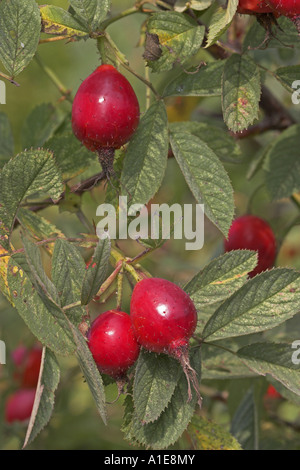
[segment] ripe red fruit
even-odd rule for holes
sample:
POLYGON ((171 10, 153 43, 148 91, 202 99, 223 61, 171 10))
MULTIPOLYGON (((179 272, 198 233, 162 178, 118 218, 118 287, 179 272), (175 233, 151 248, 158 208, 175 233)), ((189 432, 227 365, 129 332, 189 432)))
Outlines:
POLYGON ((239 0, 239 4, 238 7, 237 12, 243 14, 268 13, 272 13, 273 10, 267 4, 265 0, 239 0))
POLYGON ((138 357, 140 347, 134 334, 130 317, 127 313, 117 310, 110 310, 99 315, 92 323, 87 335, 89 348, 100 371, 115 378, 119 378, 125 375, 127 371, 134 363, 138 357))
POLYGON ((252 250, 258 252, 258 263, 255 269, 249 273, 250 278, 255 276, 255 275, 272 267, 274 263, 276 255, 276 240, 272 229, 266 221, 254 215, 245 215, 237 218, 231 225, 228 236, 228 240, 224 240, 224 246, 226 253, 233 250, 244 249, 252 250))
POLYGON ((273 10, 274 11, 282 15, 293 19, 300 16, 300 4, 299 0, 266 0, 266 2, 273 10))
POLYGON ((175 284, 167 280, 158 278, 148 278, 140 281, 135 285, 131 298, 130 313, 134 330, 139 343, 146 349, 158 353, 165 353, 179 360, 187 377, 189 388, 189 399, 191 399, 190 379, 198 395, 199 401, 201 400, 196 373, 189 363, 188 352, 189 340, 195 331, 197 323, 197 312, 193 303, 188 294, 175 284))
POLYGON ((140 113, 138 100, 132 87, 126 78, 111 65, 106 64, 100 66, 89 76, 83 81, 78 90, 74 99, 72 111, 72 127, 75 135, 88 149, 98 152, 100 162, 104 171, 108 173, 112 172, 112 166, 114 151, 129 141, 138 126, 139 122, 140 113))
POLYGON ((20 346, 12 353, 12 357, 14 362, 16 366, 15 378, 19 383, 21 387, 26 388, 33 388, 37 386, 38 381, 41 362, 42 354, 42 348, 40 345, 36 345, 30 349, 20 346))
POLYGON ((21 422, 26 421, 30 418, 34 402, 36 390, 34 389, 20 389, 14 393, 9 396, 5 404, 5 421, 8 423, 12 423, 17 421, 21 422))
POLYGON ((269 385, 267 390, 266 395, 265 393, 266 398, 273 399, 273 400, 282 398, 281 394, 276 390, 274 386, 270 385, 269 385))

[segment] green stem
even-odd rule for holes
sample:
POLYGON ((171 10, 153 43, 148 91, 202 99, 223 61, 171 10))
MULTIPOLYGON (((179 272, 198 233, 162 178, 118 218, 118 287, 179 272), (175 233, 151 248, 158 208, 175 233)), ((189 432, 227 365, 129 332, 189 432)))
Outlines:
POLYGON ((109 26, 115 22, 121 19, 131 15, 142 11, 138 6, 134 6, 134 7, 128 9, 110 18, 103 22, 101 26, 101 30, 103 31, 109 26))
POLYGON ((138 74, 130 67, 128 62, 126 58, 119 50, 107 32, 105 32, 105 37, 111 48, 117 60, 120 64, 123 67, 141 81, 151 90, 156 97, 157 99, 161 99, 160 95, 158 93, 150 82, 145 78, 138 74))
POLYGON ((106 64, 107 63, 107 59, 105 47, 105 37, 103 36, 101 36, 97 38, 97 47, 101 57, 101 62, 102 64, 106 64))
POLYGON ((94 232, 94 228, 93 226, 87 218, 81 209, 79 209, 76 213, 76 215, 81 223, 85 226, 89 233, 93 233, 94 232))
POLYGON ((118 274, 117 279, 117 309, 121 310, 122 306, 123 289, 124 271, 123 264, 122 267, 118 274))
POLYGON ((299 211, 300 211, 300 201, 293 195, 291 196, 290 197, 291 201, 295 204, 299 211))
POLYGON ((35 59, 36 61, 41 68, 56 87, 59 91, 68 101, 72 103, 71 93, 69 89, 66 88, 50 67, 46 66, 42 61, 37 53, 36 52, 35 59))

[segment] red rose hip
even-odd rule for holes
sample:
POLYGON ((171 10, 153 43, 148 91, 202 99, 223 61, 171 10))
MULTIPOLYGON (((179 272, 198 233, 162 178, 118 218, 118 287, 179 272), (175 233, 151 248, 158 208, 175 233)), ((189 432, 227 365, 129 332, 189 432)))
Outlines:
POLYGON ((87 335, 89 348, 98 367, 101 372, 116 378, 124 376, 129 368, 134 364, 138 357, 140 347, 134 334, 130 317, 127 313, 117 310, 110 310, 99 315, 92 323, 87 335))
POLYGON ((262 0, 239 0, 237 11, 238 12, 242 14, 246 14, 265 13, 272 13, 273 11, 270 6, 267 5, 266 1, 262 0))
POLYGON ((36 390, 34 389, 20 389, 14 393, 9 396, 5 404, 5 421, 8 423, 12 423, 17 421, 22 422, 26 421, 30 418, 34 402, 36 390))
POLYGON ((245 215, 237 218, 231 225, 228 236, 228 240, 224 240, 224 246, 226 253, 233 250, 244 249, 252 250, 258 252, 258 263, 255 269, 248 274, 252 277, 272 267, 274 263, 276 255, 276 240, 272 229, 266 221, 254 215, 245 215))
POLYGON ((72 127, 75 135, 89 150, 98 152, 100 162, 104 171, 108 173, 112 171, 112 166, 114 151, 129 141, 138 126, 139 122, 140 113, 138 100, 132 87, 128 81, 116 68, 111 65, 106 64, 100 66, 89 76, 83 81, 78 90, 74 99, 72 110, 72 127))
POLYGON ((131 298, 130 313, 134 330, 138 341, 145 349, 158 353, 164 353, 176 358, 182 365, 188 381, 188 387, 189 401, 191 398, 190 380, 192 382, 197 394, 200 404, 201 398, 196 373, 189 363, 188 352, 189 340, 195 331, 197 323, 197 312, 193 303, 188 294, 175 284, 167 280, 158 278, 148 278, 140 281, 135 285, 131 298))

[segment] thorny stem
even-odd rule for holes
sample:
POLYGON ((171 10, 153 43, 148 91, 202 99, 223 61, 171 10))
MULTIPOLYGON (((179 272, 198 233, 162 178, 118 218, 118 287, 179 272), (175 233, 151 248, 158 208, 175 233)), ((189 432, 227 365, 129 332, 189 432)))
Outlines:
POLYGON ((136 13, 148 13, 143 10, 142 5, 147 2, 140 2, 135 5, 135 6, 128 9, 108 19, 102 23, 101 27, 103 31, 110 25, 119 20, 129 16, 136 13))
POLYGON ((117 276, 117 309, 121 310, 122 306, 123 289, 124 273, 124 267, 122 264, 121 267, 117 276))

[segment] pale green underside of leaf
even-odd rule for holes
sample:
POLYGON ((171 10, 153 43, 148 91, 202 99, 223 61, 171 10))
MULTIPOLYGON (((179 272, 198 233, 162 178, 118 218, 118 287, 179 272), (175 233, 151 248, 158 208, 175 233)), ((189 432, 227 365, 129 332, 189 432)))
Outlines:
POLYGON ((227 4, 227 9, 220 8, 214 13, 209 26, 208 36, 207 38, 206 47, 209 47, 217 41, 227 29, 230 25, 233 18, 236 12, 239 0, 229 0, 227 4))
POLYGON ((290 269, 284 268, 276 268, 256 276, 249 281, 224 302, 220 306, 209 320, 206 325, 203 332, 203 337, 213 339, 213 340, 250 334, 271 329, 277 326, 295 315, 300 309, 300 274, 290 269))
POLYGON ((146 204, 156 193, 160 187, 164 176, 167 164, 168 144, 167 116, 165 106, 162 101, 156 101, 148 110, 142 119, 136 132, 131 139, 127 149, 124 161, 124 165, 121 177, 121 186, 125 195, 130 194, 130 205, 136 204, 141 205, 146 204))
POLYGON ((277 78, 280 82, 289 92, 293 93, 300 88, 300 65, 291 65, 293 66, 282 67, 278 69, 274 73, 275 78, 277 78), (297 88, 293 87, 293 83, 295 82, 298 81, 298 85, 297 88))
POLYGON ((36 437, 48 423, 51 417, 54 408, 55 396, 55 392, 58 386, 60 378, 60 372, 59 365, 53 352, 44 347, 41 363, 39 382, 38 382, 35 401, 32 414, 29 422, 23 447, 26 447, 32 443, 36 437))
POLYGON ((246 55, 233 54, 227 61, 224 69, 222 89, 222 104, 224 120, 230 130, 236 133, 248 128, 258 117, 259 109, 259 104, 261 92, 261 82, 259 69, 256 64, 250 56, 246 55))
POLYGON ((37 48, 40 36, 41 24, 41 20, 37 3, 33 0, 3 0, 0 4, 0 60, 7 70, 11 77, 15 77, 26 67, 33 57, 37 48))
POLYGON ((290 344, 276 343, 254 343, 239 350, 238 355, 245 363, 249 367, 258 374, 265 375, 269 374, 275 379, 282 383, 285 387, 300 397, 300 365, 294 364, 292 361, 292 355, 294 351, 290 344))
POLYGON ((170 141, 173 152, 187 183, 197 202, 204 205, 205 214, 219 229, 226 237, 230 227, 234 213, 234 209, 233 190, 228 176, 222 164, 213 151, 200 138, 185 132, 171 133, 170 141))

